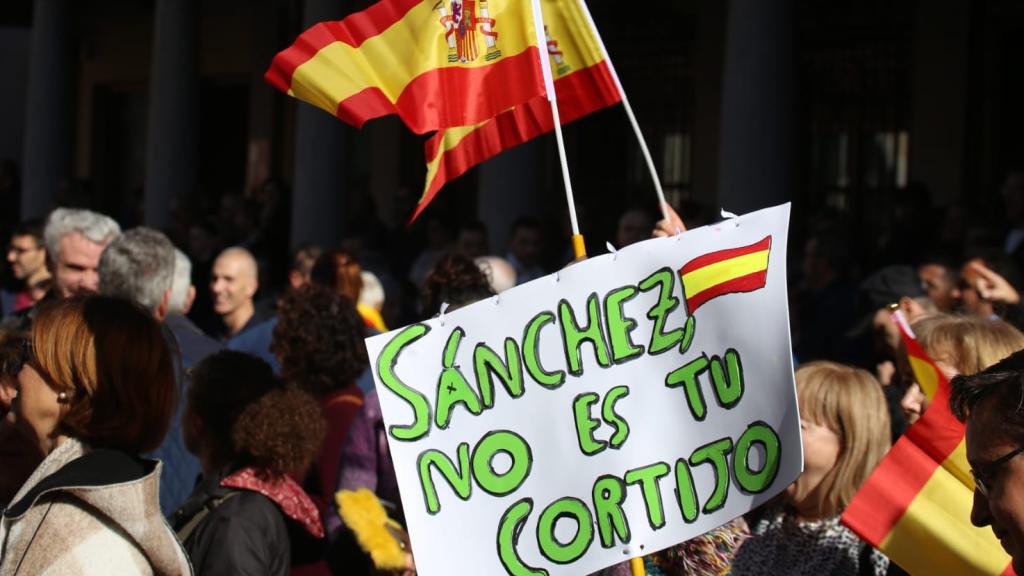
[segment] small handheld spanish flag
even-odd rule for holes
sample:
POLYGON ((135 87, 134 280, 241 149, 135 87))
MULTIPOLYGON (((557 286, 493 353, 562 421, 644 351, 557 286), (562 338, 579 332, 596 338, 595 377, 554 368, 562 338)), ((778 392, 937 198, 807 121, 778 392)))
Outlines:
POLYGON ((712 299, 726 294, 751 292, 765 287, 766 283, 771 242, 771 235, 758 242, 747 246, 718 251, 700 256, 685 264, 679 271, 684 288, 687 310, 691 315, 702 305, 712 299))
POLYGON ((897 310, 893 315, 898 326, 917 382, 932 401, 924 415, 907 430, 860 488, 842 515, 842 522, 910 574, 1005 575, 1014 575, 1010 559, 990 529, 971 526, 970 517, 974 494, 974 484, 966 457, 964 424, 956 419, 949 408, 950 384, 914 336, 902 312, 897 310))

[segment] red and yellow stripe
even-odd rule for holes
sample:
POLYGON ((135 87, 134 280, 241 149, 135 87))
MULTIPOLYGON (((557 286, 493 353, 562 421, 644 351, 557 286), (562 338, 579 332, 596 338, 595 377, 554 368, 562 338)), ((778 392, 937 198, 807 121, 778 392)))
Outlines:
MULTIPOLYGON (((579 0, 542 0, 541 5, 548 36, 548 48, 561 123, 565 125, 581 117, 620 102, 621 95, 597 38, 579 0), (560 61, 555 61, 556 51, 560 61)), ((545 96, 540 96, 481 123, 440 131, 426 142, 427 175, 422 196, 410 221, 416 219, 446 183, 460 176, 470 169, 502 152, 553 130, 554 125, 549 102, 545 96)))
POLYGON ((902 311, 898 310, 892 311, 892 317, 900 332, 902 341, 906 350, 908 359, 918 385, 929 400, 934 400, 941 383, 945 381, 945 377, 914 336, 902 311))
POLYGON ((901 330, 908 352, 912 349, 927 377, 934 378, 935 384, 931 405, 920 420, 908 429, 861 488, 843 514, 841 521, 911 574, 943 574, 986 575, 1013 574, 1009 558, 989 528, 977 528, 970 523, 974 486, 966 459, 964 427, 949 411, 950 384, 920 346, 901 326, 901 330))
POLYGON ((708 301, 723 294, 749 292, 762 288, 766 285, 768 265, 771 245, 771 237, 767 236, 759 242, 746 246, 714 252, 695 258, 682 267, 679 271, 683 284, 688 313, 693 314, 695 310, 708 301))
POLYGON ((469 41, 476 42, 475 61, 451 62, 445 26, 439 9, 450 3, 433 0, 381 0, 367 9, 339 21, 319 23, 300 35, 294 44, 276 56, 264 78, 280 90, 323 109, 358 128, 369 119, 397 113, 411 130, 418 133, 478 123, 545 92, 530 2, 519 0, 490 0, 475 3, 476 17, 485 9, 494 23, 490 33, 474 33, 469 41), (495 35, 500 55, 486 53, 485 37, 495 35))

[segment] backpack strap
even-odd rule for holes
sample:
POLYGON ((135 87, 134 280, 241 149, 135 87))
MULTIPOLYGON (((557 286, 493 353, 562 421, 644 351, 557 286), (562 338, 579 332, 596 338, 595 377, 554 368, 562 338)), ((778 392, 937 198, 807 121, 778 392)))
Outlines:
POLYGON ((222 497, 209 500, 182 528, 177 531, 177 535, 180 542, 185 543, 189 537, 210 513, 226 501, 238 495, 241 492, 237 490, 232 490, 222 497))

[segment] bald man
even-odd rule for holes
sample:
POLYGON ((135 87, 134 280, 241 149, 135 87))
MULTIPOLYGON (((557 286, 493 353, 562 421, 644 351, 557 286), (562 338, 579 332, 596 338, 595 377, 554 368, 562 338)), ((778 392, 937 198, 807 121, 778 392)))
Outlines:
POLYGON ((248 250, 238 247, 230 247, 220 253, 213 264, 210 283, 214 311, 221 318, 223 331, 214 335, 223 340, 227 340, 243 332, 261 321, 256 318, 254 297, 258 288, 258 270, 256 260, 248 250))

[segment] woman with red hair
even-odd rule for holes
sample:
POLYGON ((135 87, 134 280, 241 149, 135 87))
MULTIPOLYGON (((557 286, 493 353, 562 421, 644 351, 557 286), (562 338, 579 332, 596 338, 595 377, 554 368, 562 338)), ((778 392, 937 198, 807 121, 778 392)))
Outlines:
MULTIPOLYGON (((0 524, 0 574, 192 574, 185 553, 164 520, 157 497, 161 463, 138 457, 158 447, 167 431, 175 406, 175 386, 171 354, 154 317, 126 301, 96 295, 61 300, 39 308, 29 346, 25 348, 17 378, 17 398, 1 427, 20 438, 19 446, 33 450, 41 461, 5 509, 0 524)), ((6 473, 15 468, 6 461, 0 463, 6 473)))

